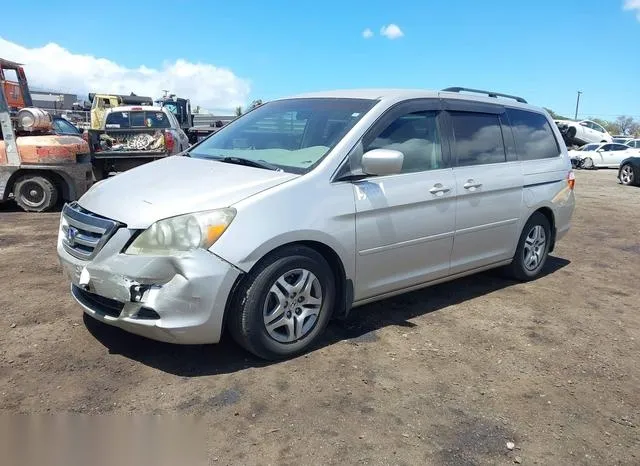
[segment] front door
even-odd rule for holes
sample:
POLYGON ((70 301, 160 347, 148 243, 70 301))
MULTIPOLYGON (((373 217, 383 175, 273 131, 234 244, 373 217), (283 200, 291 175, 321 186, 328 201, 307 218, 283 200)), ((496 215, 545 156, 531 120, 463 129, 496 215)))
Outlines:
POLYGON ((506 145, 513 146, 513 137, 506 125, 504 138, 499 109, 486 106, 475 111, 472 106, 467 111, 449 111, 452 143, 452 158, 455 164, 454 172, 457 192, 455 237, 451 260, 451 274, 458 273, 493 264, 512 257, 517 240, 523 193, 523 177, 521 163, 515 160, 515 152, 510 150, 507 158, 506 145))
POLYGON ((605 167, 618 167, 623 160, 631 155, 628 146, 622 144, 610 143, 602 146, 596 153, 596 157, 594 160, 596 166, 605 167))
POLYGON ((356 301, 409 287, 448 275, 455 223, 455 200, 456 190, 453 173, 449 165, 448 146, 442 143, 439 100, 408 103, 395 108, 373 127, 370 133, 363 138, 364 152, 381 147, 401 151, 404 156, 402 171, 395 175, 367 178, 353 184, 356 203, 356 240, 357 244, 355 297, 356 301))

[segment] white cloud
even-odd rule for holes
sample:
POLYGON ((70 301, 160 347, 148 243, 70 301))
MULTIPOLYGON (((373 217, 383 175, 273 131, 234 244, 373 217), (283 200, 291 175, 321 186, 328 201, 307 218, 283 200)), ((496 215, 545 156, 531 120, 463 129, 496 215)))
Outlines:
POLYGON ((625 0, 623 8, 626 10, 635 11, 636 13, 637 18, 640 22, 640 0, 625 0))
POLYGON ((366 28, 362 33, 362 37, 366 39, 372 38, 374 35, 373 31, 369 28, 366 28))
POLYGON ((44 89, 78 94, 79 99, 87 99, 88 92, 127 94, 134 93, 155 98, 163 95, 162 90, 167 89, 179 96, 190 98, 193 108, 197 105, 211 109, 232 109, 247 102, 250 89, 249 82, 236 76, 231 70, 204 63, 194 63, 182 59, 164 63, 158 68, 150 68, 143 65, 136 68, 128 68, 110 60, 89 55, 75 54, 54 43, 49 43, 42 47, 28 48, 0 37, 0 57, 25 64, 25 70, 30 86, 44 89))
POLYGON ((380 31, 380 34, 386 37, 391 40, 397 39, 403 37, 404 34, 400 27, 393 23, 382 27, 380 31))

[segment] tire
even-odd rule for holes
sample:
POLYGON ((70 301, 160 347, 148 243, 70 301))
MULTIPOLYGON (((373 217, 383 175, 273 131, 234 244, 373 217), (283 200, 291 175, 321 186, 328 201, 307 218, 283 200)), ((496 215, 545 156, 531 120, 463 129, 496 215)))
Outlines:
POLYGON ((621 184, 629 186, 638 185, 640 181, 636 175, 634 168, 630 163, 626 163, 620 168, 619 177, 621 184))
POLYGON ((56 204, 58 200, 58 190, 51 180, 43 176, 28 175, 20 178, 16 181, 13 191, 16 203, 24 210, 28 212, 44 212, 52 209, 56 204))
POLYGON ((585 157, 582 161, 581 166, 582 168, 587 169, 593 169, 594 167, 594 163, 592 158, 590 157, 585 157))
POLYGON ((540 274, 546 262, 551 242, 551 228, 548 220, 545 215, 539 212, 535 212, 529 219, 525 225, 520 236, 517 248, 512 263, 506 268, 508 275, 520 281, 529 281, 537 278, 540 274), (537 238, 533 244, 537 248, 537 260, 535 265, 530 261, 532 250, 526 246, 531 244, 532 238, 537 238), (539 235, 541 231, 544 233, 544 243, 540 244, 541 237, 539 235))
POLYGON ((291 246, 276 252, 252 270, 243 281, 235 294, 228 321, 228 328, 233 339, 244 348, 258 357, 269 360, 275 360, 289 358, 302 353, 309 349, 326 327, 334 308, 336 290, 335 277, 327 261, 315 250, 302 246, 291 246), (303 284, 304 272, 310 273, 303 284))
POLYGON ((572 127, 571 127, 567 130, 566 135, 567 139, 573 144, 574 143, 574 139, 577 133, 577 132, 576 128, 572 127))

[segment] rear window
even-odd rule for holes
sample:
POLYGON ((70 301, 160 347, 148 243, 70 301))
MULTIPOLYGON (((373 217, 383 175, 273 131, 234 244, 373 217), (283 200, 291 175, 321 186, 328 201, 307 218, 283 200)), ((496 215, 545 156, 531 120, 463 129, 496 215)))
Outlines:
POLYGON ((170 128, 170 123, 168 117, 161 111, 119 111, 110 113, 107 116, 105 124, 105 129, 147 128, 170 128))
POLYGON ((558 157, 560 153, 560 149, 546 117, 539 113, 516 109, 507 109, 508 116, 512 127, 520 160, 531 160, 558 157))

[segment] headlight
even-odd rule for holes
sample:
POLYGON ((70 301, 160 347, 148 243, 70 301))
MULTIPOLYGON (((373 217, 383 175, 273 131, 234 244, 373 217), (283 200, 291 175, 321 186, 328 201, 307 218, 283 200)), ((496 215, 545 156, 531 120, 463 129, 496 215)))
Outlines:
POLYGON ((211 211, 195 213, 170 218, 158 221, 139 235, 127 249, 125 253, 133 255, 165 255, 170 253, 187 251, 199 248, 208 249, 225 231, 237 213, 233 207, 211 211))

